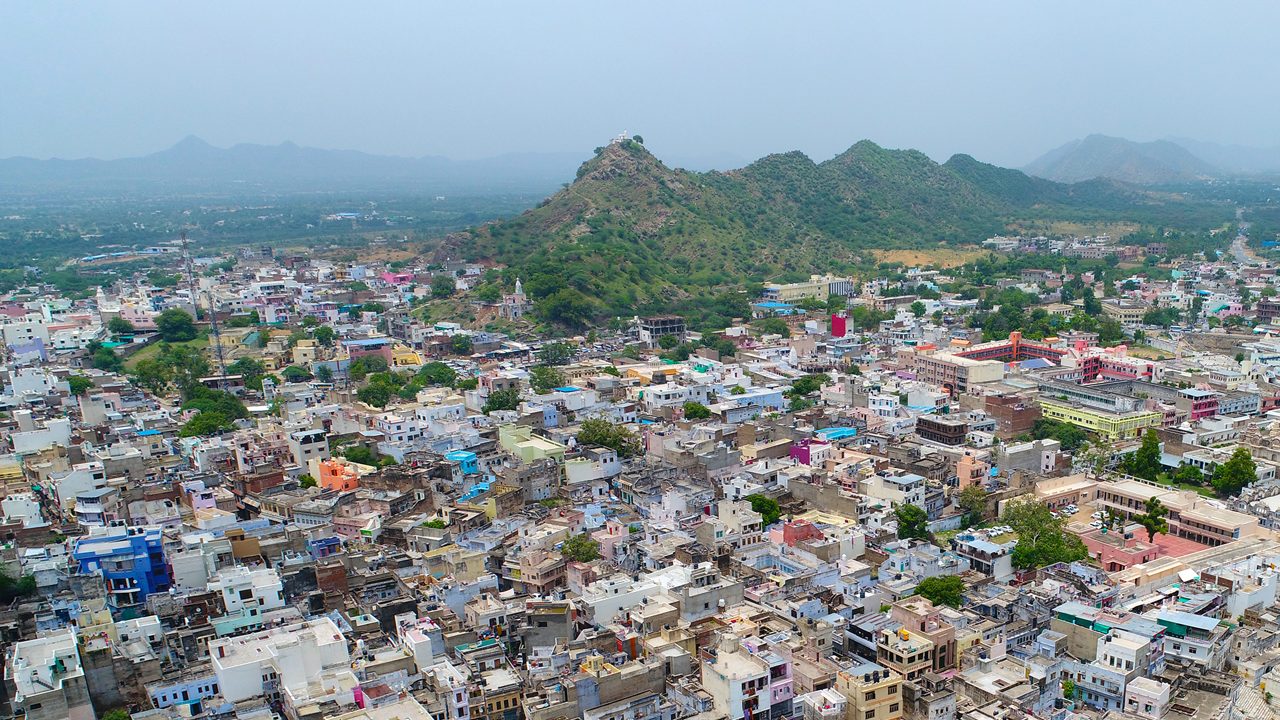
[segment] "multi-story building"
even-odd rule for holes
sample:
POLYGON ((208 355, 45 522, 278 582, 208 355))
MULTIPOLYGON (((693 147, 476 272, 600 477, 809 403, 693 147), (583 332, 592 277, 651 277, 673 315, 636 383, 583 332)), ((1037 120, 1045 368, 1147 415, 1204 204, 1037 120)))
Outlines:
POLYGON ((1098 484, 1096 501, 1102 508, 1112 510, 1127 519, 1145 512, 1146 502, 1152 498, 1158 498, 1169 511, 1166 520, 1169 526, 1168 534, 1188 539, 1205 545, 1216 546, 1257 535, 1262 532, 1257 517, 1223 508, 1194 492, 1171 490, 1157 485, 1131 480, 1123 480, 1098 484))
POLYGON ((1128 412, 1117 412, 1094 408, 1052 397, 1042 396, 1040 400, 1042 414, 1044 418, 1068 423, 1100 435, 1109 440, 1139 437, 1145 429, 1159 426, 1163 423, 1165 416, 1162 412, 1139 410, 1128 412))
POLYGON ((913 681, 933 669, 935 653, 934 643, 924 636, 917 634, 906 628, 900 628, 896 630, 886 628, 881 630, 877 636, 876 655, 877 662, 894 671, 908 681, 913 681))
POLYGON ((865 662, 837 673, 834 687, 846 700, 846 720, 901 720, 905 715, 903 695, 903 679, 900 674, 880 664, 865 662))
POLYGON ((5 665, 5 683, 14 713, 29 720, 65 720, 69 718, 94 718, 94 712, 74 630, 66 629, 43 637, 15 643, 9 662, 5 665))
POLYGON ((639 340, 651 348, 657 346, 659 338, 663 336, 674 336, 678 341, 683 341, 686 331, 685 321, 682 317, 673 315, 653 316, 641 318, 639 322, 639 340))
POLYGON ((344 635, 328 616, 317 619, 240 636, 209 640, 209 654, 223 697, 231 703, 263 696, 270 700, 282 700, 287 693, 295 698, 305 696, 309 684, 338 680, 342 675, 350 676, 350 657, 344 635))
POLYGON ((737 635, 727 631, 721 633, 713 660, 702 664, 702 685, 712 696, 716 710, 732 720, 756 719, 765 720, 787 717, 792 704, 790 690, 784 691, 785 698, 779 696, 776 709, 773 684, 782 680, 789 689, 791 681, 788 663, 780 657, 776 666, 761 655, 748 652, 737 635))
POLYGON ((917 435, 923 439, 945 445, 959 445, 964 443, 968 432, 968 423, 961 418, 939 415, 924 415, 917 418, 915 431, 917 435))
POLYGON ((89 534, 76 541, 73 557, 80 573, 100 573, 105 583, 109 607, 116 609, 143 604, 151 594, 168 590, 171 584, 170 572, 167 563, 160 529, 114 525, 89 528, 89 534))

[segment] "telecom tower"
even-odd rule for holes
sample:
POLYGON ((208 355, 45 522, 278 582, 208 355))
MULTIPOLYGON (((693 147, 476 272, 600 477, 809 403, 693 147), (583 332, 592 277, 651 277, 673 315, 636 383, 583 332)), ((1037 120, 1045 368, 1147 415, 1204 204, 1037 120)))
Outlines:
MULTIPOLYGON (((185 229, 180 235, 182 250, 188 278, 188 287, 192 306, 193 318, 198 316, 198 290, 193 261, 189 249, 189 242, 185 229)), ((213 344, 220 377, 226 375, 226 367, 219 326, 217 320, 211 291, 205 295, 209 307, 210 327, 213 338, 213 344)))

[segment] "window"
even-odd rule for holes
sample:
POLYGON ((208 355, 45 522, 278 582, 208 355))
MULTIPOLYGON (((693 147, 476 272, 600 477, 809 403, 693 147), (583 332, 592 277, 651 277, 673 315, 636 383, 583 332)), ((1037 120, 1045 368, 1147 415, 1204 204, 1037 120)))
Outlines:
POLYGON ((898 712, 899 708, 899 703, 894 703, 890 705, 889 712, 891 713, 898 712))
POLYGON ((875 715, 875 709, 866 711, 864 716, 864 720, 871 720, 875 715))
POLYGON ((890 685, 887 690, 887 694, 892 695, 897 694, 898 690, 898 685, 890 685))
POLYGON ((864 701, 870 701, 875 699, 876 695, 875 690, 864 693, 864 701))

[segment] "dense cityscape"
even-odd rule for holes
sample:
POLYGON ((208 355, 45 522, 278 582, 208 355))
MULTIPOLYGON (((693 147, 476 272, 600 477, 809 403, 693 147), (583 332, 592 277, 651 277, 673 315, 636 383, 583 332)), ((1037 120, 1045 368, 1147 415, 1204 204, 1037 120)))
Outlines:
POLYGON ((5 685, 12 713, 29 718, 435 718, 439 720, 752 718, 977 720, 1018 717, 1260 717, 1269 712, 1271 674, 1280 655, 1275 628, 1280 395, 1275 268, 1254 254, 1242 224, 1234 242, 1181 255, 1167 243, 1127 244, 1107 236, 991 237, 976 261, 950 268, 883 266, 872 279, 818 274, 803 282, 762 284, 724 329, 694 331, 679 314, 621 318, 554 339, 527 331, 539 312, 517 276, 507 283, 501 267, 458 261, 339 261, 251 244, 203 256, 184 238, 124 253, 99 253, 71 261, 82 272, 150 255, 174 273, 122 272, 74 300, 30 275, 1 304, 2 365, 5 685), (464 308, 475 322, 432 321, 442 302, 464 308))
POLYGON ((1270 88, 1280 4, 1253 0, 1225 3, 809 2, 313 2, 74 2, 0 4, 0 720, 1280 720, 1280 95, 1270 88))

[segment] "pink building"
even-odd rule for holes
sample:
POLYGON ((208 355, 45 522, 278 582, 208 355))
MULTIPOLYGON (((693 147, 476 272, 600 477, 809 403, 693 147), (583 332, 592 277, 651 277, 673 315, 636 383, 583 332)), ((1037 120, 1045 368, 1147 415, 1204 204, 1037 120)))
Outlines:
POLYGON ((1109 531, 1103 534, 1102 529, 1091 529, 1080 536, 1090 555, 1105 572, 1115 572, 1159 558, 1162 553, 1160 546, 1138 539, 1146 535, 1146 531, 1139 525, 1131 525, 1123 532, 1109 531))
POLYGON ((403 285, 413 283, 415 278, 412 273, 402 272, 395 272, 385 271, 379 276, 383 281, 395 285, 403 285))
POLYGON ((770 542, 783 544, 793 547, 797 544, 809 540, 820 540, 825 539, 825 535, 812 523, 806 520, 795 520, 778 525, 774 525, 769 532, 770 542))

